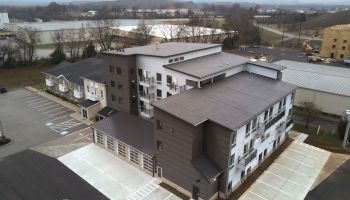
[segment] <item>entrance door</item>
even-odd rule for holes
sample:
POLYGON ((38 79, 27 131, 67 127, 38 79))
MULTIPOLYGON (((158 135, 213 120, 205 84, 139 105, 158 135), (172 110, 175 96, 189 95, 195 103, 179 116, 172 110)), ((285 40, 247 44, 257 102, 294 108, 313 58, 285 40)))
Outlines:
POLYGON ((281 144, 280 143, 281 136, 279 136, 278 135, 277 144, 281 144))
POLYGON ((245 171, 243 171, 245 170, 241 171, 241 178, 242 180, 245 176, 245 171))
POLYGON ((276 139, 273 143, 273 150, 277 149, 276 148, 277 143, 276 139))
POLYGON ((334 53, 331 53, 330 57, 333 58, 334 58, 334 53))
POLYGON ((158 166, 157 167, 157 174, 158 178, 162 178, 162 168, 158 166))
POLYGON ((88 117, 87 116, 87 112, 84 108, 82 111, 83 115, 83 118, 87 119, 88 117))
POLYGON ((259 156, 258 163, 260 163, 262 159, 263 153, 260 153, 259 156))

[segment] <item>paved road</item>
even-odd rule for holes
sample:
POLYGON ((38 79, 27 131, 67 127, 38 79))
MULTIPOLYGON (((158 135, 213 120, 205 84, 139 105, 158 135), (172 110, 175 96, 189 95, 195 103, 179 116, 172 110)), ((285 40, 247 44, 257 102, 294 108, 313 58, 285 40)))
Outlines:
POLYGON ((318 186, 310 192, 308 194, 305 200, 344 200, 349 199, 350 193, 349 187, 350 173, 350 160, 348 160, 333 173, 324 181, 318 186))
POLYGON ((10 144, 0 148, 0 158, 28 149, 31 147, 59 138, 85 128, 88 126, 70 117, 69 114, 75 112, 67 108, 35 93, 24 89, 20 89, 18 90, 8 92, 10 93, 0 95, 0 119, 2 122, 4 132, 6 136, 14 141, 10 144))
POLYGON ((0 199, 3 200, 82 200, 109 200, 104 195, 95 189, 89 184, 54 158, 29 150, 27 150, 20 153, 5 158, 0 161, 0 199))
MULTIPOLYGON (((259 24, 254 24, 255 26, 259 28, 263 28, 263 29, 274 33, 282 36, 283 34, 283 32, 266 26, 263 26, 259 24)), ((306 36, 302 35, 301 34, 300 39, 305 40, 309 40, 322 41, 322 38, 306 36)), ((300 38, 298 37, 300 36, 289 33, 286 33, 285 31, 284 36, 287 38, 292 38, 290 39, 296 38, 300 38)))

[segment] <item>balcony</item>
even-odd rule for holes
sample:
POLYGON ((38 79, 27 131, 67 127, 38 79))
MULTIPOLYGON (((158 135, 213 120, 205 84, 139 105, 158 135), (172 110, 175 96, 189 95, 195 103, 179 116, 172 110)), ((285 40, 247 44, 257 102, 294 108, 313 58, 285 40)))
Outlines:
POLYGON ((265 124, 265 128, 264 132, 265 131, 268 129, 281 119, 285 116, 285 110, 284 110, 275 117, 270 120, 266 123, 265 124))
POLYGON ((245 168, 252 160, 256 158, 257 154, 257 149, 253 148, 251 148, 247 153, 242 156, 241 155, 238 159, 238 163, 241 167, 245 168))
POLYGON ((50 79, 46 79, 46 84, 49 88, 50 87, 54 86, 54 81, 50 79))
POLYGON ((257 139, 261 138, 265 136, 265 125, 263 123, 259 123, 259 124, 256 131, 257 131, 256 136, 255 134, 256 139, 257 139))
POLYGON ((167 85, 169 88, 169 92, 178 93, 179 93, 185 90, 185 86, 180 86, 174 83, 170 84, 171 83, 167 83, 167 85))
POLYGON ((153 117, 153 108, 147 108, 143 106, 140 107, 140 112, 141 116, 148 118, 149 118, 153 117))
POLYGON ((147 77, 141 76, 140 75, 139 80, 140 85, 142 85, 146 87, 153 87, 154 85, 154 77, 147 77))
POLYGON ((78 90, 74 90, 74 97, 78 99, 83 98, 83 96, 82 92, 78 90))
POLYGON ((145 102, 150 103, 154 101, 155 100, 155 96, 154 93, 152 93, 150 94, 143 91, 140 91, 139 96, 140 94, 140 100, 144 101, 145 102))
POLYGON ((67 92, 68 90, 68 89, 67 85, 63 84, 59 84, 59 91, 63 92, 67 92))
POLYGON ((286 132, 286 122, 282 122, 284 123, 280 123, 280 124, 276 126, 275 139, 277 139, 281 134, 286 132))

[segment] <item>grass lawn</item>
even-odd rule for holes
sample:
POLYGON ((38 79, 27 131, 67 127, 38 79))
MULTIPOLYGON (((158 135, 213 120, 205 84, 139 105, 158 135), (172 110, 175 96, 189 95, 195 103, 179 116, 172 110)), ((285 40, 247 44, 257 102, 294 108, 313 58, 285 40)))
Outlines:
POLYGON ((350 152, 341 148, 342 142, 342 141, 334 132, 333 136, 332 133, 327 131, 321 130, 320 130, 318 135, 317 133, 317 128, 310 127, 306 129, 304 124, 294 123, 293 128, 293 130, 304 133, 309 135, 309 136, 305 141, 305 143, 324 149, 333 152, 350 154, 350 152))
POLYGON ((5 86, 9 89, 13 89, 26 86, 32 86, 38 89, 41 89, 41 87, 44 83, 44 77, 42 73, 41 72, 47 69, 52 65, 50 64, 37 64, 39 65, 24 67, 18 67, 10 69, 1 69, 0 67, 0 85, 4 85, 5 86))
POLYGON ((48 44, 38 44, 37 47, 39 49, 55 49, 55 44, 54 43, 50 43, 48 44))
POLYGON ((263 45, 264 44, 275 44, 277 41, 281 40, 281 36, 275 33, 271 32, 267 30, 261 30, 261 36, 263 45))

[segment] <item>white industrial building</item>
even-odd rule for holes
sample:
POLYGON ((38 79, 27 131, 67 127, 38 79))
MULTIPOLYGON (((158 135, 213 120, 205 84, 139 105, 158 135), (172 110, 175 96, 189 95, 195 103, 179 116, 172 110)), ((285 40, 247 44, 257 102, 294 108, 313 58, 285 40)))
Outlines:
POLYGON ((286 67, 283 72, 282 80, 284 81, 299 86, 296 92, 294 104, 299 107, 304 102, 312 102, 325 113, 341 116, 344 110, 350 108, 350 69, 345 67, 339 67, 308 63, 284 60, 273 63, 286 67))
POLYGON ((9 20, 8 13, 4 11, 0 11, 0 28, 4 28, 4 24, 9 23, 9 20))

